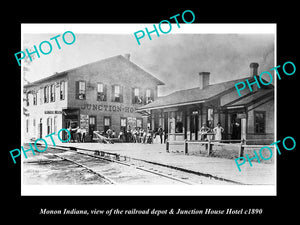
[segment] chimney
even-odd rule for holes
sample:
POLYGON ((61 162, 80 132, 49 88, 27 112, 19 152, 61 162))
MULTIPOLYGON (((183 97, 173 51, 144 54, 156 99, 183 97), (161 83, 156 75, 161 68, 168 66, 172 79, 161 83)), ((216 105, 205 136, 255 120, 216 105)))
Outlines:
POLYGON ((125 56, 124 57, 128 60, 130 61, 130 54, 128 53, 123 55, 125 56))
POLYGON ((253 77, 258 75, 258 70, 259 64, 255 62, 252 62, 250 65, 250 76, 253 77))
POLYGON ((199 88, 202 89, 209 85, 210 72, 200 72, 199 75, 199 88))

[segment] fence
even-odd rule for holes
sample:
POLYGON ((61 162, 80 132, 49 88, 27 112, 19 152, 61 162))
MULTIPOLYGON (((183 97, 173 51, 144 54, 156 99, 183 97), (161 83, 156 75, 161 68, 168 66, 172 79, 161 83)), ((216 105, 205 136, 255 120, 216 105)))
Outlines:
MULTIPOLYGON (((255 156, 254 153, 255 150, 260 150, 262 147, 269 146, 274 150, 274 146, 266 145, 259 145, 245 144, 248 142, 245 140, 224 140, 220 141, 214 140, 203 141, 193 140, 185 140, 183 141, 166 141, 166 151, 170 153, 170 146, 183 146, 180 151, 178 151, 178 147, 176 152, 184 152, 185 155, 189 155, 191 153, 209 157, 219 157, 223 158, 234 159, 238 157, 243 157, 247 154, 250 158, 255 156), (204 147, 204 152, 203 150, 204 147)), ((263 157, 268 158, 270 154, 268 151, 262 152, 263 157)), ((250 139, 250 142, 260 141, 258 140, 250 139)), ((270 140, 271 143, 275 140, 271 139, 264 139, 266 140, 270 140)), ((273 162, 272 158, 269 162, 273 162)), ((260 160, 263 161, 265 160, 260 160)))

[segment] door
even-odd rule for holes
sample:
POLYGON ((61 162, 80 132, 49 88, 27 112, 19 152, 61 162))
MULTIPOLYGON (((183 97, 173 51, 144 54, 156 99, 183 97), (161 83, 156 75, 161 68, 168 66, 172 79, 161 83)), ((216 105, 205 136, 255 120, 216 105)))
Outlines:
POLYGON ((198 124, 199 118, 198 114, 193 114, 191 115, 190 124, 190 136, 191 134, 190 140, 198 140, 198 124))
MULTIPOLYGON (((241 127, 242 119, 238 117, 238 114, 236 113, 232 113, 230 117, 231 123, 231 140, 241 140, 241 129, 242 131, 241 127)), ((245 117, 244 119, 246 119, 245 117)), ((244 127, 246 127, 245 125, 244 127)))
POLYGON ((93 138, 93 131, 96 131, 96 116, 89 116, 89 136, 90 134, 93 138))

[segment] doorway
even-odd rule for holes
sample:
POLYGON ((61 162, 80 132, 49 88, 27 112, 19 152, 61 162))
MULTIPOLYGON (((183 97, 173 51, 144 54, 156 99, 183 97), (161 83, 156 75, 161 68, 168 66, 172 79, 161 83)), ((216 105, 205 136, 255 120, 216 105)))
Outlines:
MULTIPOLYGON (((231 140, 241 140, 241 134, 242 120, 238 115, 237 113, 232 113, 230 116, 230 120, 231 136, 231 140)), ((244 119, 243 122, 244 123, 245 123, 244 119)))
POLYGON ((198 131, 199 117, 198 113, 194 112, 192 112, 192 114, 190 118, 190 140, 198 140, 198 131))
POLYGON ((90 134, 93 138, 93 131, 96 131, 96 116, 89 116, 89 136, 90 134))

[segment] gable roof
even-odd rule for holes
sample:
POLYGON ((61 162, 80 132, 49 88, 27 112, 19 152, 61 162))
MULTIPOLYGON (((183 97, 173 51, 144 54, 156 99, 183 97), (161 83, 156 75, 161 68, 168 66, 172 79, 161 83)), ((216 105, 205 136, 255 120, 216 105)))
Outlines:
POLYGON ((235 88, 235 84, 239 82, 245 81, 246 78, 250 82, 254 81, 254 77, 248 77, 229 81, 223 82, 215 84, 209 85, 201 89, 199 87, 188 89, 177 91, 170 94, 166 96, 161 97, 157 99, 153 102, 139 108, 138 110, 146 110, 171 107, 187 105, 191 104, 202 103, 211 100, 211 99, 224 94, 230 91, 235 88))
POLYGON ((50 81, 50 80, 66 76, 68 73, 85 67, 94 65, 102 63, 107 63, 116 64, 121 62, 128 66, 133 68, 138 71, 139 75, 145 77, 149 78, 154 81, 157 85, 164 85, 164 82, 163 82, 146 71, 131 61, 125 58, 124 56, 120 55, 110 57, 90 63, 74 68, 61 72, 55 74, 30 83, 25 85, 24 84, 24 88, 27 88, 38 85, 44 82, 50 81))

